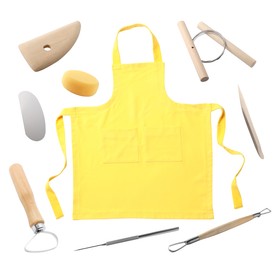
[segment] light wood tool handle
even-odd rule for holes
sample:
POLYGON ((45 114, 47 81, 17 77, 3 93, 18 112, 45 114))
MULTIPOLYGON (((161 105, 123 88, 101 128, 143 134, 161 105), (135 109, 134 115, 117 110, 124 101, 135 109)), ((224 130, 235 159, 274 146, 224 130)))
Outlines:
MULTIPOLYGON (((249 66, 252 67, 255 65, 256 61, 257 60, 255 60, 247 54, 225 38, 226 44, 227 44, 226 49, 229 51, 245 63, 249 66)), ((223 46, 224 46, 224 44, 221 38, 214 34, 206 34, 218 43, 223 46)), ((200 22, 197 27, 201 30, 203 31, 208 30, 214 30, 203 22, 200 22)))
POLYGON ((204 66, 201 60, 197 50, 192 39, 188 30, 186 26, 184 21, 180 21, 179 23, 178 21, 178 27, 181 33, 183 39, 191 58, 199 77, 202 82, 207 81, 209 78, 206 71, 204 66))
POLYGON ((13 164, 9 169, 11 177, 15 187, 20 200, 24 208, 27 215, 30 227, 31 227, 39 223, 44 223, 44 221, 37 207, 32 190, 25 175, 24 171, 21 165, 19 164, 13 164))
POLYGON ((208 238, 212 236, 214 236, 221 233, 233 228, 234 228, 251 220, 254 218, 254 215, 251 215, 241 218, 238 219, 222 225, 213 229, 210 230, 200 235, 199 236, 200 241, 202 239, 208 238))

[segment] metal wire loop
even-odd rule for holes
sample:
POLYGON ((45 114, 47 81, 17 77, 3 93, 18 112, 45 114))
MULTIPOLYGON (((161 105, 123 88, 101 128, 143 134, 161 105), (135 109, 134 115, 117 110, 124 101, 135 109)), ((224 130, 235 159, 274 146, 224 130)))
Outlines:
POLYGON ((54 233, 47 231, 42 231, 35 233, 35 234, 29 241, 25 246, 24 249, 26 252, 33 253, 37 253, 46 252, 55 249, 58 245, 58 237, 54 233), (53 245, 52 245, 48 247, 47 245, 43 245, 44 249, 32 249, 30 248, 30 244, 32 244, 33 240, 35 240, 38 235, 42 235, 40 234, 48 235, 52 236, 53 240, 53 245))
POLYGON ((260 213, 260 215, 262 215, 266 214, 271 213, 271 210, 267 208, 263 209, 260 213))
POLYGON ((200 60, 204 63, 211 63, 216 61, 220 59, 223 55, 227 47, 227 43, 225 39, 219 32, 212 30, 204 30, 198 33, 198 34, 194 36, 192 40, 194 41, 199 37, 205 34, 214 34, 218 36, 223 42, 223 50, 220 55, 216 58, 212 60, 202 60, 202 59, 200 60))

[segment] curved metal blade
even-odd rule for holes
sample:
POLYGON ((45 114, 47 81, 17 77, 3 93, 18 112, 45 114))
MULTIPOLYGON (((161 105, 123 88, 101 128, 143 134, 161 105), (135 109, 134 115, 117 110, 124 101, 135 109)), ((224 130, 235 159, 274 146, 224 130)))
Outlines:
POLYGON ((43 139, 45 135, 46 130, 44 114, 40 104, 38 100, 35 95, 28 91, 24 91, 19 94, 19 99, 22 117, 24 125, 25 133, 27 137, 34 141, 39 141, 43 139))

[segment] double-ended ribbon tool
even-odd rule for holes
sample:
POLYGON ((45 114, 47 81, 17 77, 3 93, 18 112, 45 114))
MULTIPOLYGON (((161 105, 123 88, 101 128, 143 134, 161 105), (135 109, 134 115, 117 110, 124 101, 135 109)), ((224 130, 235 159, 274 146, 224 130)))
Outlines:
POLYGON ((189 245, 198 241, 214 236, 231 229, 236 227, 262 215, 267 214, 271 212, 271 210, 267 208, 265 208, 265 209, 257 213, 246 216, 227 223, 215 228, 208 231, 200 235, 187 240, 170 245, 168 248, 170 252, 176 252, 180 250, 187 245, 189 245))

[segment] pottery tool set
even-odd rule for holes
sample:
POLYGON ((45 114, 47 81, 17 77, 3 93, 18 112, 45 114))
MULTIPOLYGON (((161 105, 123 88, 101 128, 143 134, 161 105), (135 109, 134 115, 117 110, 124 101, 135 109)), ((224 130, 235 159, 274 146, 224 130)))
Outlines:
MULTIPOLYGON (((81 107, 63 108, 56 121, 56 128, 59 141, 65 160, 64 167, 60 173, 50 178, 46 185, 46 192, 54 213, 57 219, 63 216, 62 208, 50 183, 63 172, 67 164, 64 116, 71 116, 74 182, 73 219, 97 219, 130 218, 159 219, 210 219, 214 217, 212 203, 212 175, 213 171, 211 163, 213 156, 211 142, 211 113, 219 109, 221 113, 217 126, 217 140, 219 145, 232 155, 245 157, 241 153, 226 147, 223 142, 226 128, 226 117, 224 107, 218 104, 176 104, 165 95, 164 76, 164 64, 158 39, 147 25, 138 23, 122 27, 117 33, 112 52, 114 92, 112 98, 105 104, 95 107, 81 107), (118 43, 118 34, 138 27, 146 29, 150 34, 152 40, 153 62, 146 63, 122 64, 118 43), (186 146, 183 140, 187 140, 186 146)), ((180 21, 177 25, 200 81, 204 82, 210 79, 203 64, 218 61, 228 51, 252 68, 256 63, 254 59, 221 34, 201 21, 197 26, 201 31, 192 38, 184 21, 180 21), (210 60, 202 60, 194 43, 197 38, 206 34, 224 48, 219 56, 210 60)), ((38 72, 54 64, 62 58, 72 49, 80 34, 81 24, 78 20, 69 24, 29 40, 19 45, 20 52, 33 71, 38 72)), ((35 235, 25 246, 25 252, 44 252, 55 249, 58 245, 58 238, 56 234, 46 230, 44 222, 36 204, 32 190, 21 165, 17 163, 12 165, 9 170, 15 189, 27 215, 29 224, 35 235), (49 242, 43 242, 36 246, 31 246, 41 237, 46 237, 49 242)), ((44 114, 38 98, 39 92, 35 95, 27 90, 23 90, 18 96, 25 134, 30 140, 38 142, 44 138, 46 133, 46 124, 44 114)), ((61 77, 61 85, 69 92, 79 96, 89 98, 95 95, 100 84, 97 78, 89 73, 79 70, 67 70, 61 77)), ((219 234, 271 212, 268 208, 259 212, 240 218, 220 226, 187 240, 169 246, 169 252, 175 252, 190 244, 219 234)), ((238 86, 239 98, 243 115, 255 147, 261 159, 265 158, 261 146, 242 93, 238 86)), ((75 251, 113 245, 177 231, 178 227, 113 240, 99 244, 80 248, 75 251)), ((244 164, 245 159, 231 183, 234 208, 242 208, 242 200, 236 179, 244 164)))

